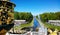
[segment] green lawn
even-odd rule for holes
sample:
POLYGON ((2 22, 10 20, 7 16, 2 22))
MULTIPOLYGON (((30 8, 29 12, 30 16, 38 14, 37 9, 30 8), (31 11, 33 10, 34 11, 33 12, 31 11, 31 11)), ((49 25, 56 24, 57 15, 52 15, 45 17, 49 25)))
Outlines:
POLYGON ((45 27, 53 29, 58 29, 60 32, 60 26, 56 26, 51 24, 45 23, 44 22, 45 27))
POLYGON ((32 22, 26 24, 22 24, 21 23, 20 28, 27 27, 33 26, 33 19, 32 22))
MULTIPOLYGON (((45 23, 47 22, 41 22, 43 23, 45 27, 53 29, 58 29, 60 32, 60 26, 56 26, 51 24, 45 23)), ((36 19, 40 21, 38 18, 36 19)))
POLYGON ((15 26, 15 29, 21 29, 25 27, 28 27, 33 26, 33 19, 30 23, 22 24, 19 26, 15 26))

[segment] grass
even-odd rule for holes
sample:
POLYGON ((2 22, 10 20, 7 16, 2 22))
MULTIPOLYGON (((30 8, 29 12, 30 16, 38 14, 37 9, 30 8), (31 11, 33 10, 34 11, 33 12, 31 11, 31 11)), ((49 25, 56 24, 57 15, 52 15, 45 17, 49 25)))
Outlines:
MULTIPOLYGON (((55 29, 53 30, 58 29, 59 32, 60 30, 60 26, 58 26, 46 23, 47 22, 41 22, 43 23, 45 27, 52 29, 55 29)), ((38 18, 36 19, 39 21, 40 21, 38 18)))
POLYGON ((26 27, 30 27, 33 26, 33 19, 32 22, 25 24, 21 24, 20 28, 26 27))
POLYGON ((45 27, 53 29, 58 29, 60 32, 60 26, 56 26, 51 24, 45 23, 44 22, 45 27))
POLYGON ((16 31, 17 29, 21 29, 25 27, 29 27, 33 26, 33 19, 30 23, 22 24, 18 26, 15 26, 16 31))

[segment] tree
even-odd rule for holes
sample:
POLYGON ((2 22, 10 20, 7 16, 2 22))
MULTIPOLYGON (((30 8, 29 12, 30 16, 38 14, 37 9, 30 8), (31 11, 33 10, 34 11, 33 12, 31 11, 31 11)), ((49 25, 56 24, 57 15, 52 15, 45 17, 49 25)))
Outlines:
POLYGON ((43 22, 45 22, 49 20, 60 20, 60 12, 54 12, 56 13, 49 12, 51 13, 46 13, 40 14, 40 17, 43 22))
POLYGON ((14 18, 15 20, 19 20, 19 16, 18 12, 14 12, 14 18))
POLYGON ((15 16, 14 16, 16 20, 26 20, 27 22, 31 22, 33 18, 33 15, 31 13, 27 12, 15 12, 15 16))
POLYGON ((57 18, 55 19, 60 20, 60 12, 56 12, 55 14, 57 18))

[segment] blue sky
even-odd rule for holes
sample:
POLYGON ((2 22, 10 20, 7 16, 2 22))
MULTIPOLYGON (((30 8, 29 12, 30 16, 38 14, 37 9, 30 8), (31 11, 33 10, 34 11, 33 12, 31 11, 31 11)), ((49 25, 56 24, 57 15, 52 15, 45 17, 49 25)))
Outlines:
POLYGON ((20 12, 31 12, 34 16, 45 12, 55 12, 60 11, 60 0, 12 0, 10 1, 16 4, 16 6, 14 10, 20 12))

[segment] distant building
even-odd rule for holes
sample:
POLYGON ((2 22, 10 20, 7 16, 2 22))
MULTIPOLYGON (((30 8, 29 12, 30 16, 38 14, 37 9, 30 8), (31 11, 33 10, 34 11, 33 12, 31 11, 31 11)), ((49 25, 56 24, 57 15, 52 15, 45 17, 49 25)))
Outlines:
POLYGON ((25 21, 27 20, 14 20, 15 27, 17 25, 28 23, 25 21))
POLYGON ((48 23, 51 24, 58 26, 60 26, 60 20, 48 20, 48 23))

